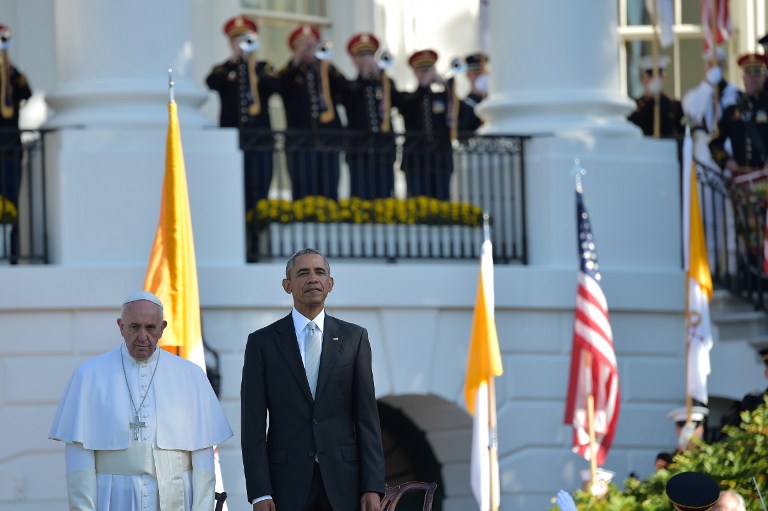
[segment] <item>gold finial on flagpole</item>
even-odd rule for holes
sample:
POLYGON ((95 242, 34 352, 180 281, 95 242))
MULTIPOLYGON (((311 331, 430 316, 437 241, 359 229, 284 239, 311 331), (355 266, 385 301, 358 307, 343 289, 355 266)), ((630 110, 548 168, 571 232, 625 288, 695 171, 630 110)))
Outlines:
POLYGON ((169 102, 173 103, 174 101, 175 103, 174 87, 174 83, 172 74, 173 72, 172 68, 168 67, 168 75, 169 97, 169 102))

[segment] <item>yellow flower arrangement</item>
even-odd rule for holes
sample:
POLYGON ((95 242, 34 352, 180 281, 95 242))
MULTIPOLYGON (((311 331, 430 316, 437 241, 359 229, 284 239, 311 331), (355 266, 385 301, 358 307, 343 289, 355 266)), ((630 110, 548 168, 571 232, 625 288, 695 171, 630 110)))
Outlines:
POLYGON ((9 200, 1 196, 0 197, 0 224, 12 224, 16 223, 18 216, 17 210, 13 203, 9 200))
POLYGON ((272 223, 282 223, 305 222, 313 223, 396 224, 409 224, 483 226, 483 209, 474 205, 462 202, 454 202, 425 197, 417 197, 405 199, 388 198, 384 199, 367 200, 356 198, 342 199, 338 201, 319 196, 310 196, 294 201, 278 199, 260 199, 254 209, 249 210, 247 216, 248 224, 255 220, 260 228, 272 223))

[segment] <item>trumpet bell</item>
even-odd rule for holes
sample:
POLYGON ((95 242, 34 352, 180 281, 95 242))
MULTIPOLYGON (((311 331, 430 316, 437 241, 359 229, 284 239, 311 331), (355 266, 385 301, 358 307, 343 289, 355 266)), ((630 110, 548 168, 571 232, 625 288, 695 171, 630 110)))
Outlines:
POLYGON ((12 32, 9 28, 5 27, 0 31, 0 49, 7 49, 11 43, 12 37, 12 32))
POLYGON ((379 69, 384 70, 391 68, 394 63, 394 58, 391 53, 387 50, 382 50, 377 57, 376 62, 379 69))
POLYGON ((456 57, 451 60, 451 70, 453 74, 461 74, 467 71, 467 65, 464 59, 458 58, 460 57, 456 57))
POLYGON ((248 33, 241 36, 239 43, 240 49, 245 53, 251 53, 257 50, 260 46, 260 42, 257 35, 252 33, 248 33))
POLYGON ((333 45, 331 41, 321 41, 316 45, 314 54, 317 59, 322 60, 330 60, 333 55, 333 45))

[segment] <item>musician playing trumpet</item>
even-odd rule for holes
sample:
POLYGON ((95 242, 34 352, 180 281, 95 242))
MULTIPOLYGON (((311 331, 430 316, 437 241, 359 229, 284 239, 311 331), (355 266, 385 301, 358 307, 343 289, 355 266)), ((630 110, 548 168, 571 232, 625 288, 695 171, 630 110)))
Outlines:
MULTIPOLYGON (((19 116, 21 105, 32 96, 32 91, 25 75, 18 70, 11 62, 8 50, 12 40, 12 31, 7 25, 0 24, 0 196, 8 200, 18 209, 18 203, 22 172, 21 166, 23 151, 19 128, 19 116)), ((17 262, 19 253, 18 228, 14 225, 11 231, 11 247, 5 247, 0 243, 0 257, 8 257, 12 265, 17 262)))
POLYGON ((286 163, 292 182, 293 200, 312 195, 321 195, 334 200, 338 198, 339 166, 338 148, 341 144, 341 133, 342 125, 338 115, 337 108, 346 85, 346 78, 329 62, 332 53, 330 42, 322 42, 319 30, 314 26, 300 25, 289 34, 288 44, 293 56, 278 74, 288 130, 286 137, 286 163))
POLYGON ((394 166, 396 154, 395 138, 392 128, 392 108, 398 108, 400 101, 400 95, 392 79, 387 76, 385 71, 394 61, 388 52, 377 53, 380 45, 378 40, 372 33, 359 33, 352 36, 347 43, 347 50, 358 72, 356 79, 350 81, 344 96, 344 105, 347 112, 348 126, 350 133, 350 148, 346 156, 350 174, 350 196, 366 199, 388 198, 393 196, 394 188, 394 166))
POLYGON ((244 15, 238 15, 227 20, 223 26, 223 31, 229 42, 231 54, 227 60, 213 67, 206 79, 207 86, 218 93, 220 100, 219 126, 224 127, 235 127, 240 129, 240 141, 244 154, 245 211, 255 207, 258 200, 267 198, 273 173, 272 150, 273 140, 268 102, 271 95, 278 92, 279 83, 270 62, 256 59, 259 46, 258 25, 254 20, 244 15))
POLYGON ((414 52, 408 61, 419 83, 415 91, 404 94, 400 110, 404 118, 406 139, 403 150, 402 168, 405 173, 409 197, 425 196, 445 200, 449 199, 450 178, 453 168, 451 133, 458 120, 458 106, 453 87, 453 79, 446 80, 437 73, 435 66, 438 56, 436 51, 429 49, 414 52))

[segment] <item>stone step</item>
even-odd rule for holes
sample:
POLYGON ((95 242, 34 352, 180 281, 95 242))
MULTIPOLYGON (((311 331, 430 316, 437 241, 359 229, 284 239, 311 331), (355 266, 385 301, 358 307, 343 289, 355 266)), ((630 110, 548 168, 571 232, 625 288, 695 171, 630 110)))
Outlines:
POLYGON ((710 312, 712 316, 734 312, 747 312, 754 311, 754 306, 746 300, 724 289, 715 289, 713 292, 712 300, 710 304, 710 312))
POLYGON ((735 340, 745 340, 751 342, 756 338, 764 337, 768 337, 768 317, 763 311, 748 311, 744 312, 729 312, 717 314, 712 314, 711 318, 719 333, 719 339, 722 341, 735 340))

